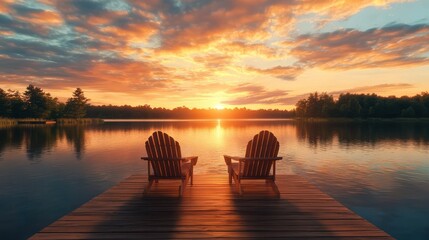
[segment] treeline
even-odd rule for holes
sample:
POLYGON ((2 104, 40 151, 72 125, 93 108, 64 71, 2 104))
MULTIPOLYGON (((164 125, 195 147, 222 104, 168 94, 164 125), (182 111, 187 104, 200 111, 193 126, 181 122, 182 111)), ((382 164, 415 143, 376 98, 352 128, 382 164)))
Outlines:
POLYGON ((206 119, 221 118, 225 119, 242 118, 290 118, 294 117, 335 118, 416 118, 429 117, 429 93, 425 92, 411 97, 382 97, 375 94, 341 94, 336 101, 332 95, 325 93, 313 93, 308 97, 297 102, 295 110, 264 109, 254 110, 244 108, 222 109, 202 109, 182 107, 171 109, 153 107, 149 105, 135 106, 124 105, 120 106, 109 105, 93 106, 89 104, 89 99, 85 97, 82 89, 78 88, 73 92, 71 97, 64 103, 60 102, 42 89, 30 84, 22 94, 17 91, 0 89, 0 118, 39 118, 48 119, 71 118, 80 118, 87 117, 91 118, 124 119, 169 119, 173 118, 182 119, 206 119))
POLYGON ((89 106, 87 110, 87 116, 93 118, 99 118, 118 119, 122 118, 133 119, 169 119, 173 118, 178 119, 209 119, 220 118, 224 119, 245 118, 289 118, 294 117, 294 111, 281 110, 277 109, 267 109, 253 110, 244 108, 222 109, 221 110, 215 109, 201 109, 193 108, 191 109, 184 106, 170 109, 155 107, 153 108, 149 105, 137 106, 135 107, 127 105, 121 106, 103 105, 101 106, 89 106))
POLYGON ((67 100, 66 103, 59 102, 57 98, 52 97, 49 93, 44 92, 44 90, 38 87, 36 87, 30 84, 22 94, 18 91, 8 90, 6 91, 0 88, 0 117, 5 118, 38 118, 47 119, 70 118, 81 118, 86 116, 86 109, 89 105, 89 99, 86 98, 82 90, 78 88, 73 92, 72 97, 67 100))
POLYGON ((348 93, 340 95, 338 99, 334 100, 333 96, 326 93, 322 93, 320 94, 316 92, 308 97, 297 102, 296 107, 296 116, 300 117, 331 118, 418 118, 429 117, 429 93, 425 92, 411 97, 406 96, 400 97, 391 96, 389 97, 384 97, 373 94, 352 94, 348 93))
POLYGON ((221 110, 211 109, 191 109, 183 106, 172 109, 153 107, 148 105, 138 106, 131 106, 127 105, 121 106, 106 105, 98 106, 93 106, 89 104, 89 99, 86 98, 82 89, 78 88, 73 92, 72 97, 68 99, 65 103, 60 102, 42 89, 30 84, 22 94, 18 91, 8 90, 6 91, 0 88, 0 118, 39 118, 48 119, 71 118, 80 118, 87 117, 91 118, 124 119, 129 119, 136 118, 136 119, 165 118, 189 119, 198 118, 289 118, 294 116, 294 111, 281 110, 277 109, 268 109, 252 110, 244 108, 225 109, 221 110))

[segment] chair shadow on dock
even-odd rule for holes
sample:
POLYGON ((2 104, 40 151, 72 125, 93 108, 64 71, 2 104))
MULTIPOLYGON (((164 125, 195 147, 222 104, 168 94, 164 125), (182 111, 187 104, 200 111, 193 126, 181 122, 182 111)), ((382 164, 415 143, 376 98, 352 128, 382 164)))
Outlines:
POLYGON ((181 184, 161 182, 154 184, 149 194, 142 198, 142 192, 148 178, 143 175, 133 175, 37 233, 30 239, 141 239, 148 238, 157 239, 228 238, 232 239, 249 238, 253 239, 268 238, 286 238, 325 239, 336 238, 381 239, 392 239, 389 235, 377 228, 336 201, 328 195, 322 192, 303 178, 296 175, 281 175, 277 177, 277 184, 281 193, 279 198, 270 185, 248 181, 243 184, 244 194, 240 197, 235 186, 229 184, 227 175, 196 175, 194 185, 187 187, 180 198, 177 193, 177 186, 181 184))
MULTIPOLYGON (((311 200, 295 199, 287 199, 281 191, 280 199, 277 194, 271 187, 269 183, 264 183, 260 181, 250 181, 242 185, 245 192, 241 197, 232 199, 235 214, 240 218, 241 231, 248 237, 259 239, 264 238, 272 239, 273 238, 306 238, 334 237, 335 235, 331 234, 324 224, 314 215, 315 212, 309 209, 314 209, 311 200)), ((277 183, 281 186, 283 184, 277 183)))
POLYGON ((139 180, 121 185, 112 193, 111 199, 106 199, 105 205, 110 206, 108 217, 95 226, 95 232, 108 233, 102 238, 124 238, 128 239, 141 238, 152 238, 169 239, 174 238, 174 235, 177 230, 177 225, 180 218, 183 213, 181 212, 183 199, 177 196, 177 185, 181 183, 171 184, 167 182, 154 183, 150 193, 142 194, 143 185, 148 184, 139 180), (113 194, 122 192, 120 196, 113 194), (173 189, 172 185, 176 187, 173 189))

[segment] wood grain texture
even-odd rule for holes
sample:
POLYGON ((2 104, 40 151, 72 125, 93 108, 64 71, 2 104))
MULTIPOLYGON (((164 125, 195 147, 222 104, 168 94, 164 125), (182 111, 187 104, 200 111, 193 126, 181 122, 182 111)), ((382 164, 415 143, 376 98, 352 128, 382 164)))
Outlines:
POLYGON ((281 175, 276 178, 281 195, 278 199, 269 184, 250 180, 243 184, 247 194, 239 197, 233 186, 229 185, 227 175, 196 175, 194 185, 187 188, 180 199, 175 190, 180 183, 172 181, 168 184, 154 183, 151 192, 142 199, 142 190, 147 182, 147 177, 142 175, 133 175, 123 181, 35 234, 31 239, 196 239, 222 238, 239 239, 279 238, 293 239, 297 238, 306 239, 393 239, 393 238, 318 189, 303 178, 296 175, 281 175))

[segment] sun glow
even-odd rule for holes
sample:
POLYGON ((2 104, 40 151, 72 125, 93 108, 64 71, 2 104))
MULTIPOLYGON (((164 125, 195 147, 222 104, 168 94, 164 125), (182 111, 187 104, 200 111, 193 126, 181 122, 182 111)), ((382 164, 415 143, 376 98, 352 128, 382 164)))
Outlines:
POLYGON ((221 104, 219 103, 217 104, 213 107, 217 110, 223 110, 225 107, 221 104))

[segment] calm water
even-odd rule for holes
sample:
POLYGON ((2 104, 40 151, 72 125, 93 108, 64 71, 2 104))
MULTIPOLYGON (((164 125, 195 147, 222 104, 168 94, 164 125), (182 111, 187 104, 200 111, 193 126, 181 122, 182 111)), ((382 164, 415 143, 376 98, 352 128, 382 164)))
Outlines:
POLYGON ((146 172, 146 164, 139 158, 145 154, 144 142, 155 129, 165 131, 181 143, 183 155, 199 155, 199 161, 194 173, 220 173, 226 175, 222 154, 243 155, 247 141, 261 130, 266 129, 272 131, 280 141, 280 154, 285 159, 279 162, 278 174, 296 173, 302 175, 348 207, 398 239, 424 239, 429 237, 429 206, 429 124, 419 123, 296 123, 288 120, 240 121, 213 120, 207 121, 110 122, 97 126, 19 126, 0 129, 0 230, 2 239, 16 239, 25 238, 132 174, 146 172))

